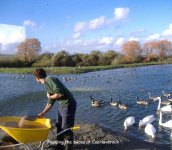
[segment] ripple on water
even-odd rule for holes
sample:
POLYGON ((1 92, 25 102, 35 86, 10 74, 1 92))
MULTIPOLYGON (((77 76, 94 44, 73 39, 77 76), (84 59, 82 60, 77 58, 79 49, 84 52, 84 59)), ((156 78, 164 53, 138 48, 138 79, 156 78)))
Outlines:
MULTIPOLYGON (((140 106, 136 104, 136 96, 139 96, 139 98, 147 100, 149 91, 153 95, 161 95, 162 91, 171 92, 172 90, 172 65, 163 65, 161 66, 152 66, 136 68, 125 68, 110 70, 100 71, 77 75, 58 75, 59 79, 66 77, 68 78, 73 77, 77 79, 73 81, 61 81, 70 89, 78 103, 76 116, 76 120, 79 120, 88 122, 101 124, 113 130, 123 131, 123 123, 125 119, 129 116, 134 116, 136 120, 136 126, 129 127, 128 133, 133 135, 144 140, 148 140, 148 138, 144 132, 144 128, 140 131, 138 127, 138 122, 146 116, 154 114, 157 120, 153 124, 157 130, 156 138, 155 143, 166 143, 170 144, 169 136, 171 131, 167 129, 159 129, 158 120, 159 117, 156 113, 158 102, 150 102, 147 107, 140 106), (129 104, 129 109, 125 110, 121 110, 115 107, 111 107, 108 103, 100 108, 95 108, 91 107, 90 95, 98 99, 102 99, 106 102, 109 102, 110 97, 116 100, 120 99, 124 103, 129 104)), ((1 115, 23 115, 29 113, 39 113, 43 108, 47 100, 45 92, 43 92, 44 88, 42 85, 36 83, 32 75, 25 75, 25 79, 11 79, 16 74, 0 74, 0 86, 1 92, 0 105, 1 115)), ((55 114, 57 110, 56 106, 54 106, 51 112, 46 116, 51 118, 55 118, 55 114)), ((162 117, 166 120, 166 116, 162 117)))

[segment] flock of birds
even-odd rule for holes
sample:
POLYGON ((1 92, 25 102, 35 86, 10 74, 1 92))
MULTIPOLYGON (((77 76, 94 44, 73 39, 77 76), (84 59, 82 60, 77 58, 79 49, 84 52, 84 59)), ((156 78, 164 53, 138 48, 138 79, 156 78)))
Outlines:
MULTIPOLYGON (((163 100, 162 102, 161 96, 151 96, 150 93, 148 93, 149 97, 149 99, 156 102, 157 101, 158 101, 157 112, 158 115, 159 113, 159 125, 162 127, 168 128, 172 130, 172 119, 165 122, 162 122, 163 119, 162 118, 163 114, 171 114, 172 116, 172 108, 171 101, 172 103, 172 98, 170 98, 171 94, 166 92, 162 91, 162 96, 167 98, 167 100, 163 100), (166 106, 161 107, 162 104, 166 106)), ((155 116, 153 114, 148 116, 147 116, 143 118, 143 119, 139 121, 139 129, 142 129, 140 128, 145 127, 144 130, 147 135, 153 139, 155 138, 156 133, 156 129, 153 125, 152 123, 156 120, 155 116)), ((135 118, 134 116, 130 116, 125 119, 123 124, 124 126, 124 130, 125 132, 128 128, 136 123, 135 118)), ((115 101, 113 100, 111 96, 109 103, 112 106, 119 107, 117 108, 125 110, 129 107, 128 106, 120 101, 121 100, 115 101)), ((94 107, 101 107, 105 102, 106 101, 100 100, 96 100, 91 97, 93 96, 90 96, 90 97, 92 101, 91 105, 94 107)), ((137 96, 136 98, 136 102, 138 105, 142 105, 146 106, 150 103, 146 100, 140 100, 137 96)), ((172 137, 172 131, 170 136, 172 137)))

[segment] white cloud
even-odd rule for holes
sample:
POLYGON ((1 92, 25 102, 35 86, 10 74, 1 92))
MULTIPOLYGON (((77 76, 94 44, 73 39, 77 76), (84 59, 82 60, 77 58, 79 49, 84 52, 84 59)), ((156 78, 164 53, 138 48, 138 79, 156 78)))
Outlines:
POLYGON ((107 44, 107 45, 112 43, 113 42, 113 38, 111 37, 105 37, 101 39, 99 43, 102 44, 107 44))
POLYGON ((139 41, 139 39, 134 37, 130 37, 129 40, 130 41, 139 41))
POLYGON ((101 16, 97 18, 93 19, 89 21, 81 22, 77 22, 74 27, 74 32, 75 32, 73 36, 73 38, 77 38, 81 36, 83 33, 87 31, 99 29, 106 26, 109 28, 111 24, 112 25, 117 22, 119 22, 123 19, 125 19, 128 15, 130 10, 128 9, 130 8, 115 8, 114 10, 114 14, 112 18, 107 19, 105 16, 101 16))
POLYGON ((9 48, 14 50, 16 48, 16 44, 21 42, 25 40, 26 36, 25 32, 25 28, 22 26, 9 25, 5 24, 0 24, 0 38, 1 50, 5 51, 9 50, 9 48))
POLYGON ((90 21, 88 24, 88 28, 92 30, 96 29, 102 26, 105 22, 105 17, 104 16, 100 16, 100 17, 90 21))
POLYGON ((160 39, 161 35, 156 33, 149 36, 149 37, 144 40, 146 41, 152 40, 156 40, 160 39))
POLYGON ((172 22, 169 26, 169 28, 163 31, 162 35, 165 36, 172 36, 172 22))
POLYGON ((87 25, 87 23, 83 22, 77 22, 74 28, 74 32, 82 32, 84 29, 85 31, 85 29, 87 25))
POLYGON ((121 37, 117 39, 115 43, 115 45, 121 46, 124 42, 124 38, 122 37, 121 37))
POLYGON ((76 39, 80 37, 81 35, 81 33, 80 32, 76 32, 73 36, 74 39, 76 39))
POLYGON ((23 26, 28 26, 35 27, 36 25, 37 24, 33 21, 29 19, 26 19, 25 21, 24 19, 23 26))
POLYGON ((0 24, 0 42, 3 46, 4 45, 12 43, 18 43, 24 40, 25 40, 26 35, 25 34, 25 28, 22 26, 9 25, 5 24, 0 24))
POLYGON ((116 20, 120 20, 126 18, 128 16, 130 9, 128 8, 115 8, 114 11, 114 16, 116 20))

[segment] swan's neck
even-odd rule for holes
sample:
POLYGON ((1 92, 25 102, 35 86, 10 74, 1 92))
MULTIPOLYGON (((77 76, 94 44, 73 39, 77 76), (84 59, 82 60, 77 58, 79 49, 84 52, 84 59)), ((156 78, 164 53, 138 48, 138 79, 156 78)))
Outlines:
POLYGON ((127 123, 125 121, 124 126, 124 130, 127 130, 127 123))
POLYGON ((158 107, 157 110, 160 110, 161 104, 161 99, 159 99, 158 107))
POLYGON ((140 119, 139 124, 139 129, 141 127, 143 123, 142 122, 140 119))
POLYGON ((162 122, 162 112, 160 111, 159 124, 160 125, 164 124, 162 122))

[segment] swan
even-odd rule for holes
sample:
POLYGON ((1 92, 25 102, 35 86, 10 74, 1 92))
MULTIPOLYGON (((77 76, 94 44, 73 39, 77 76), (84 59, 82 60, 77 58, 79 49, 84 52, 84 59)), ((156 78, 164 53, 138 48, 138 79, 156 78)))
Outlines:
POLYGON ((119 104, 118 105, 119 109, 124 109, 124 110, 128 108, 126 104, 122 104, 121 100, 119 100, 119 104))
POLYGON ((162 92, 163 96, 169 98, 170 98, 171 94, 167 93, 166 94, 163 90, 162 92))
POLYGON ((164 123, 162 123, 162 112, 160 111, 159 125, 167 128, 171 128, 172 130, 172 119, 164 123))
POLYGON ((101 105, 105 102, 102 100, 94 100, 91 95, 90 97, 92 101, 92 106, 97 107, 103 106, 101 105))
POLYGON ((112 97, 110 97, 110 105, 113 106, 117 106, 118 104, 118 102, 112 100, 112 97))
POLYGON ((168 105, 164 106, 161 108, 161 97, 158 97, 159 103, 158 104, 157 111, 161 111, 160 110, 163 112, 170 112, 168 113, 172 112, 172 105, 168 105))
POLYGON ((155 138, 156 130, 154 126, 152 124, 148 123, 145 128, 145 132, 146 134, 154 139, 155 138))
POLYGON ((148 94, 149 95, 149 99, 150 99, 154 101, 155 101, 159 100, 157 98, 159 97, 155 96, 151 96, 149 92, 148 94))
POLYGON ((144 105, 148 105, 148 101, 144 100, 140 100, 137 96, 136 98, 137 99, 136 102, 137 104, 144 105))
POLYGON ((149 123, 151 123, 155 120, 156 120, 154 116, 155 115, 150 115, 143 118, 143 119, 139 121, 139 128, 141 128, 141 126, 146 125, 149 123))
POLYGON ((133 116, 129 116, 131 117, 126 118, 124 122, 124 130, 126 131, 128 127, 133 125, 135 122, 135 118, 133 116))

